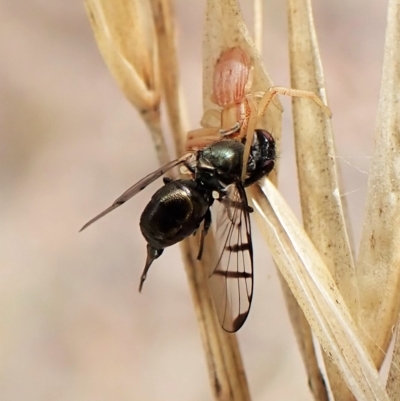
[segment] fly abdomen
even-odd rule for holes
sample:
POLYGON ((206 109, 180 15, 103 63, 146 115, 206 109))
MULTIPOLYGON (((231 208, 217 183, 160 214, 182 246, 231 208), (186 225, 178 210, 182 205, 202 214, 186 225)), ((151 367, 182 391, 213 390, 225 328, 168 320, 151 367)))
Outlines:
POLYGON ((170 246, 182 240, 190 235, 198 228, 204 217, 209 207, 209 197, 208 193, 201 190, 193 180, 175 180, 167 183, 154 194, 141 215, 140 226, 143 235, 147 241, 153 248, 160 249, 170 246))

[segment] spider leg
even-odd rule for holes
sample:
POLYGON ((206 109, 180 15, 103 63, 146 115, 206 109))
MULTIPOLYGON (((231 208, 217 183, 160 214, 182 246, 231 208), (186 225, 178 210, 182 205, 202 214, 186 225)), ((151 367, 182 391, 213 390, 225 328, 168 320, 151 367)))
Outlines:
POLYGON ((323 103, 323 102, 314 92, 283 87, 275 86, 269 88, 267 92, 263 96, 258 104, 258 115, 259 117, 263 115, 266 109, 275 96, 278 94, 294 97, 302 98, 306 98, 312 100, 323 110, 326 115, 330 118, 332 117, 331 111, 328 106, 323 103))
MULTIPOLYGON (((283 112, 283 108, 278 100, 274 97, 272 98, 272 102, 277 109, 281 112, 283 112)), ((264 91, 256 91, 258 92, 253 92, 253 97, 259 100, 263 98, 266 92, 264 91)))
POLYGON ((221 111, 220 111, 213 109, 207 109, 203 114, 201 121, 200 120, 200 125, 205 128, 216 128, 220 125, 221 117, 221 111), (215 122, 216 124, 214 125, 211 123, 215 122))
POLYGON ((203 148, 208 145, 217 141, 221 138, 218 133, 218 128, 199 128, 201 129, 192 130, 188 132, 187 136, 186 149, 191 150, 197 148, 203 148))

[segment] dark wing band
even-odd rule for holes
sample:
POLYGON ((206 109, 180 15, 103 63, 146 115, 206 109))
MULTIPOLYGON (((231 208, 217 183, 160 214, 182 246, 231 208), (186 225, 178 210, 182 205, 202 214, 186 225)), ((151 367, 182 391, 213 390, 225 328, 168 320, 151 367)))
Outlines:
POLYGON ((251 208, 249 208, 245 191, 242 185, 239 181, 228 188, 227 196, 216 202, 214 207, 216 214, 215 223, 216 231, 215 235, 217 247, 218 260, 210 273, 210 287, 221 326, 228 332, 236 332, 244 323, 249 313, 253 294, 253 253, 251 235, 250 214, 251 208))

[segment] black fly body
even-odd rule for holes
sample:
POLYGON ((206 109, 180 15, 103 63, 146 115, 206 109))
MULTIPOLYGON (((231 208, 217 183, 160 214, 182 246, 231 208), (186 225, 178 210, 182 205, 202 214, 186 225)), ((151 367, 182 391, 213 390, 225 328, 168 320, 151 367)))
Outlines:
POLYGON ((248 315, 253 295, 253 255, 251 235, 250 214, 252 210, 248 205, 245 188, 271 172, 276 158, 274 138, 266 131, 257 129, 254 134, 247 166, 247 173, 245 179, 241 181, 244 149, 244 144, 238 140, 226 139, 213 143, 201 150, 188 152, 178 159, 170 162, 145 177, 122 194, 112 205, 83 226, 82 230, 121 205, 171 169, 177 166, 185 166, 190 173, 190 178, 173 180, 164 177, 164 186, 156 191, 142 213, 140 220, 140 229, 147 242, 147 257, 139 288, 141 290, 151 263, 162 254, 164 249, 181 241, 195 232, 202 224, 198 259, 200 259, 203 251, 204 239, 213 221, 218 259, 215 265, 210 267, 210 279, 213 283, 212 293, 221 326, 228 332, 235 332, 242 326, 248 315))

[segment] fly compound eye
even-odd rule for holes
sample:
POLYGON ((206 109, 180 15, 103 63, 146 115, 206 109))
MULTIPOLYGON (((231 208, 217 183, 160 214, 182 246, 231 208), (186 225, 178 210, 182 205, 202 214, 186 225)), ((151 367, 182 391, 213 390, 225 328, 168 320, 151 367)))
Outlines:
POLYGON ((252 171, 253 170, 256 168, 256 163, 253 157, 250 154, 248 161, 248 170, 252 171))

